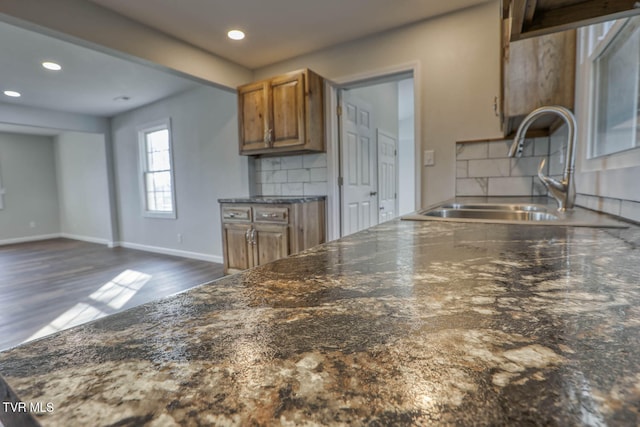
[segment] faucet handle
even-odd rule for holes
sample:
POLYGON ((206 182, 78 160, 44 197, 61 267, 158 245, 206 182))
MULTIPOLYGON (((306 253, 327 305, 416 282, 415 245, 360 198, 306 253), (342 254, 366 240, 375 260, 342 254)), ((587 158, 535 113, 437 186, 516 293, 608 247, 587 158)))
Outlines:
POLYGON ((546 159, 542 159, 539 165, 538 170, 538 177, 548 189, 554 193, 554 190, 565 192, 567 187, 565 183, 549 176, 546 176, 543 171, 544 169, 546 159))
POLYGON ((543 158, 540 163, 538 169, 538 176, 541 180, 545 181, 544 180, 543 178, 545 177, 544 172, 543 172, 546 160, 547 159, 543 158))

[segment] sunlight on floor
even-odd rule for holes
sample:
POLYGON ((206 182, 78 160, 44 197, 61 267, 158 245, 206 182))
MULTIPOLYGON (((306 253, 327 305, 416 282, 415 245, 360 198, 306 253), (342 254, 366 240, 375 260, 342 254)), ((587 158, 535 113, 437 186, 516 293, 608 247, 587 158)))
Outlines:
POLYGON ((75 305, 24 341, 26 342, 49 335, 62 330, 104 317, 110 314, 100 309, 101 306, 111 312, 122 308, 153 276, 132 270, 126 270, 91 294, 86 302, 81 302, 75 305))

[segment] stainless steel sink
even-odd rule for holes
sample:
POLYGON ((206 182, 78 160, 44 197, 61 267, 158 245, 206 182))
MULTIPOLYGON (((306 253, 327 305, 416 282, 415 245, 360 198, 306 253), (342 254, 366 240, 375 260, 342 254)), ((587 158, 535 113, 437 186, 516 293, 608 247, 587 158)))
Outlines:
POLYGON ((440 209, 470 210, 510 211, 531 211, 544 212, 548 209, 543 206, 531 204, 511 204, 505 203, 501 204, 495 203, 450 203, 439 206, 440 209))
POLYGON ((558 216, 545 212, 538 211, 512 210, 499 210, 481 209, 477 208, 449 208, 433 209, 422 214, 429 217, 466 219, 478 219, 508 221, 554 221, 559 219, 558 216))
POLYGON ((405 220, 436 221, 519 224, 540 225, 576 226, 587 227, 627 228, 628 224, 605 215, 579 208, 562 212, 541 204, 517 203, 493 203, 457 202, 446 203, 439 206, 401 217, 405 220))

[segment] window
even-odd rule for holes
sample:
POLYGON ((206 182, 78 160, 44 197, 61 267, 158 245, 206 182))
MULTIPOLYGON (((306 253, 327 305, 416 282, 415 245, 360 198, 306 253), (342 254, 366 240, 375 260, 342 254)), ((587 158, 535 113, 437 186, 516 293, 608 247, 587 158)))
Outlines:
POLYGON ((640 146, 639 132, 640 80, 640 16, 631 19, 592 26, 589 31, 589 59, 593 65, 592 78, 593 82, 591 132, 589 157, 594 158, 612 154, 635 148, 640 146))
POLYGON ((169 118, 146 126, 139 130, 139 137, 142 192, 143 212, 145 216, 160 218, 176 218, 175 192, 172 166, 171 131, 169 118))

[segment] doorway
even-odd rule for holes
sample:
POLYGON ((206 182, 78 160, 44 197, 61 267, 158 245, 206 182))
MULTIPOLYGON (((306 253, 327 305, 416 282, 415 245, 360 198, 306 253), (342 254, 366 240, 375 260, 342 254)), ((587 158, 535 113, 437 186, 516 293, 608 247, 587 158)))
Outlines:
POLYGON ((398 75, 379 78, 365 83, 346 84, 338 89, 338 132, 339 138, 338 149, 339 157, 340 235, 345 236, 414 211, 416 204, 415 142, 413 80, 413 73, 404 73, 398 75))

